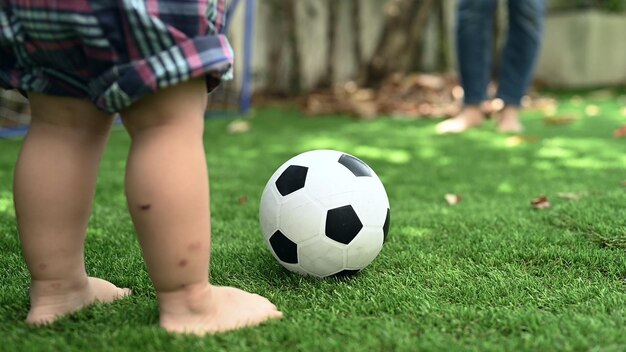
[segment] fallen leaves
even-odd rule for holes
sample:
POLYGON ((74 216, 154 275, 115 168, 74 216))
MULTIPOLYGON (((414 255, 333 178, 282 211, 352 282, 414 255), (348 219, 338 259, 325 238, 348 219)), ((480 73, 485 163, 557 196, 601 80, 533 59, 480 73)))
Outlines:
MULTIPOLYGON (((531 206, 536 209, 544 209, 550 207, 551 203, 546 195, 541 195, 531 201, 531 206)), ((586 195, 586 193, 562 192, 560 192, 555 195, 560 199, 573 200, 577 200, 586 195)))
POLYGON ((459 203, 462 199, 462 196, 457 194, 447 193, 444 196, 444 198, 449 205, 455 205, 459 203))
POLYGON ((307 114, 315 116, 320 115, 346 114, 365 119, 371 119, 381 115, 412 117, 448 117, 456 115, 460 110, 463 94, 463 90, 452 76, 425 74, 413 74, 407 75, 395 74, 388 77, 378 89, 372 89, 360 87, 353 81, 342 84, 337 84, 330 89, 309 94, 305 103, 304 109, 307 114))
POLYGON ((577 116, 571 115, 562 115, 564 116, 545 117, 543 121, 545 125, 566 125, 574 122, 578 120, 577 116))
MULTIPOLYGON (((331 87, 308 94, 303 109, 310 116, 345 114, 367 119, 385 116, 408 118, 440 118, 453 117, 458 114, 463 103, 464 91, 457 78, 451 75, 414 73, 415 74, 390 74, 377 88, 361 87, 354 81, 336 84, 331 87)), ((575 107, 578 113, 559 116, 560 100, 554 97, 541 95, 534 90, 522 98, 522 108, 540 112, 545 116, 544 123, 548 125, 566 125, 585 117, 600 116, 604 111, 597 103, 588 103, 588 100, 604 100, 613 98, 615 94, 610 90, 598 90, 583 97, 578 95, 572 96, 567 103, 575 107)), ((493 99, 487 101, 481 106, 487 114, 495 113, 505 105, 501 99, 493 99)), ((489 95, 496 92, 496 85, 492 81, 488 86, 489 95)), ((626 108, 622 108, 621 113, 626 116, 626 108)))
POLYGON ((244 195, 242 195, 241 197, 240 195, 238 202, 240 205, 244 205, 248 203, 248 197, 244 195))
MULTIPOLYGON (((581 192, 560 192, 555 194, 557 198, 568 200, 577 200, 581 198, 587 196, 592 195, 595 193, 581 192)), ((542 209, 549 208, 551 205, 549 198, 545 195, 541 195, 531 201, 531 206, 536 209, 542 209)), ((454 206, 460 202, 463 198, 461 195, 452 193, 447 193, 443 196, 448 205, 454 206)), ((626 180, 622 181, 622 186, 626 187, 626 180)))
POLYGON ((621 127, 616 129, 613 133, 613 136, 616 138, 621 138, 626 137, 626 125, 625 125, 621 127))
POLYGON ((540 209, 544 209, 550 207, 550 203, 547 197, 548 196, 542 195, 537 198, 531 201, 531 204, 533 208, 540 209))

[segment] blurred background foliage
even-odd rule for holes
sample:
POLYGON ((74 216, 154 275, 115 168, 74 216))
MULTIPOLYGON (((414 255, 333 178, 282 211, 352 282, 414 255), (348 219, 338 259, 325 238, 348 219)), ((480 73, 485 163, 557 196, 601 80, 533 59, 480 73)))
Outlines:
POLYGON ((550 9, 555 11, 564 10, 594 9, 598 9, 604 11, 617 13, 626 11, 626 0, 549 0, 548 3, 550 9))

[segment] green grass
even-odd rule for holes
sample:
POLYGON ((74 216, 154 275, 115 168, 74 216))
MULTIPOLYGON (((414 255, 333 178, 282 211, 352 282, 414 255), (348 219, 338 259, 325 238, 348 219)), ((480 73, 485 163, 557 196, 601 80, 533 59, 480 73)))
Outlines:
MULTIPOLYGON (((268 108, 255 112, 249 133, 234 135, 225 133, 228 120, 208 120, 206 141, 211 177, 213 228, 212 282, 222 285, 233 285, 268 296, 285 312, 285 319, 256 328, 202 338, 171 336, 159 329, 155 294, 145 270, 123 196, 123 174, 129 139, 123 131, 114 131, 103 161, 87 246, 88 272, 133 289, 134 296, 108 306, 96 305, 45 328, 29 328, 23 321, 28 309, 28 274, 21 256, 14 219, 10 186, 20 141, 0 140, 0 350, 5 351, 144 351, 281 351, 390 351, 441 350, 510 351, 559 350, 626 351, 626 214, 625 207, 626 153, 625 140, 610 137, 613 130, 626 122, 622 100, 605 98, 594 102, 600 107, 600 116, 585 117, 567 126, 545 126, 540 112, 525 112, 526 135, 537 137, 523 142, 495 132, 492 124, 463 135, 436 136, 431 121, 382 118, 368 123, 344 117, 306 118, 290 108, 268 108), (376 170, 386 186, 392 209, 390 237, 379 257, 361 274, 350 280, 314 280, 287 273, 275 262, 262 241, 257 217, 260 195, 267 179, 279 165, 299 152, 321 148, 339 149, 358 156, 376 170), (552 207, 538 211, 529 205, 532 199, 544 193, 549 197, 552 207), (464 200, 452 207, 444 201, 444 193, 460 193, 464 200), (582 195, 576 200, 558 198, 560 191, 582 195), (242 195, 250 201, 240 205, 242 195)), ((585 102, 563 96, 560 112, 583 112, 585 102)))

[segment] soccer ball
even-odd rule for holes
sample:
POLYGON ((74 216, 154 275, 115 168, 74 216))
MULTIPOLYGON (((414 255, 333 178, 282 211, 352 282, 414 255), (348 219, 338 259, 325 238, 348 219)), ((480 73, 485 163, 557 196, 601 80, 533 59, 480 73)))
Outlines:
POLYGON ((333 150, 314 150, 297 155, 283 164, 270 178, 263 192, 260 204, 260 223, 265 241, 269 249, 278 262, 290 271, 317 277, 340 276, 354 274, 369 265, 380 252, 388 233, 390 218, 389 202, 382 182, 371 168, 362 161, 351 155, 333 150))

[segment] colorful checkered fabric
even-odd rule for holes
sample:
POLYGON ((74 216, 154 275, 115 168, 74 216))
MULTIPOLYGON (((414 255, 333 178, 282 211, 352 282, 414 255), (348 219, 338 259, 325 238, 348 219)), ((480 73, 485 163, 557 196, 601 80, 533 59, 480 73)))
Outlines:
POLYGON ((231 78, 233 62, 232 50, 226 37, 221 33, 224 17, 224 0, 0 0, 0 86, 25 92, 31 91, 53 95, 69 96, 89 99, 107 113, 120 111, 142 97, 155 91, 197 77, 206 76, 208 91, 214 89, 221 80, 231 78))

